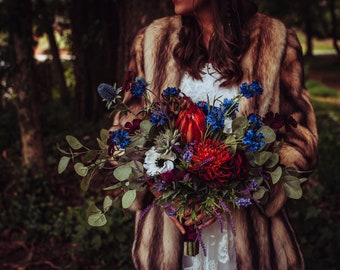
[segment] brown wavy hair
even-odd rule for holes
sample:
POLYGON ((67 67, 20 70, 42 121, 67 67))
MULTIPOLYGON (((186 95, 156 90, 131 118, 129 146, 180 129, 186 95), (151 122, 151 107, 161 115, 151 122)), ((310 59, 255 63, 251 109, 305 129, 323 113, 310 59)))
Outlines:
POLYGON ((249 34, 246 27, 249 20, 257 11, 256 5, 252 2, 240 0, 210 0, 214 16, 214 33, 209 42, 209 50, 205 48, 200 27, 194 16, 182 16, 182 27, 179 34, 179 42, 174 50, 174 57, 183 70, 188 72, 194 79, 201 79, 201 70, 207 62, 211 63, 215 69, 221 74, 221 86, 224 87, 239 83, 243 75, 240 65, 240 61, 244 52, 247 48, 249 44, 249 34))

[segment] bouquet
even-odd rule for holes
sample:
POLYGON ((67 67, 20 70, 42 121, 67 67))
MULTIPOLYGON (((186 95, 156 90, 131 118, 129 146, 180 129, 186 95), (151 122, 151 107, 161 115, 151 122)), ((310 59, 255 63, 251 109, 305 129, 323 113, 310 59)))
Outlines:
MULTIPOLYGON (((81 188, 86 191, 89 187, 91 181, 100 170, 106 172, 105 177, 111 184, 103 189, 107 192, 101 209, 91 204, 88 210, 88 221, 90 225, 99 226, 106 224, 106 213, 117 199, 124 209, 129 208, 136 198, 137 193, 146 189, 152 192, 155 198, 153 203, 163 207, 169 217, 179 222, 185 229, 184 251, 186 255, 197 255, 199 241, 202 228, 212 220, 218 220, 222 227, 222 215, 227 215, 230 220, 233 232, 237 233, 230 209, 256 205, 260 207, 268 200, 272 186, 282 181, 288 197, 298 199, 303 195, 300 184, 307 179, 295 177, 295 171, 280 164, 279 150, 282 144, 277 136, 276 131, 282 128, 290 129, 297 126, 297 122, 291 117, 285 119, 278 114, 270 113, 262 118, 255 114, 244 116, 237 115, 239 101, 243 98, 252 98, 256 95, 261 95, 264 90, 256 81, 241 84, 239 93, 232 99, 221 100, 218 96, 214 100, 195 103, 178 89, 173 87, 165 88, 158 100, 151 101, 147 82, 142 78, 129 73, 123 86, 119 88, 106 84, 99 85, 98 92, 105 102, 108 109, 115 113, 134 115, 133 119, 120 129, 112 131, 102 129, 98 139, 98 149, 89 149, 76 138, 70 135, 66 136, 70 150, 58 149, 64 154, 59 163, 58 170, 61 174, 72 160, 74 169, 81 178, 81 188), (129 91, 131 96, 144 99, 144 107, 138 113, 133 113, 123 100, 123 96, 129 91)), ((142 213, 142 218, 153 205, 149 205, 142 213)))

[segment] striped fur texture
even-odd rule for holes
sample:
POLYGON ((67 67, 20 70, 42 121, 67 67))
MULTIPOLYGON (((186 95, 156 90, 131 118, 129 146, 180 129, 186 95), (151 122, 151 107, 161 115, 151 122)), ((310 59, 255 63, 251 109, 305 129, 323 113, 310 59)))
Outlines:
MULTIPOLYGON (((239 113, 244 115, 255 112, 263 116, 269 111, 277 112, 287 116, 292 115, 298 122, 298 127, 289 133, 282 129, 282 135, 285 141, 280 154, 282 164, 301 170, 307 170, 314 169, 317 163, 317 132, 314 112, 310 100, 310 96, 304 86, 301 47, 294 32, 287 30, 283 24, 279 21, 261 14, 256 14, 249 24, 251 43, 241 62, 244 74, 243 82, 258 80, 264 89, 264 93, 260 97, 241 101, 239 108, 239 113)), ((233 213, 237 230, 235 240, 238 269, 242 270, 257 269, 276 269, 280 270, 291 269, 304 269, 304 261, 299 245, 284 208, 286 197, 282 185, 278 184, 273 187, 269 203, 265 206, 263 211, 256 207, 238 210, 233 213)), ((176 16, 159 19, 140 31, 132 45, 130 68, 151 83, 151 89, 157 98, 166 87, 179 87, 182 72, 173 59, 172 52, 178 38, 178 32, 181 26, 181 18, 176 16)), ((136 269, 161 270, 181 269, 182 249, 182 238, 178 230, 160 208, 155 206, 140 219, 141 212, 150 202, 149 194, 140 194, 133 208, 136 212, 135 239, 132 251, 132 256, 136 269)), ((122 126, 125 122, 130 120, 131 116, 117 117, 114 122, 114 127, 122 126)), ((127 96, 126 100, 136 111, 141 106, 140 101, 127 96)))

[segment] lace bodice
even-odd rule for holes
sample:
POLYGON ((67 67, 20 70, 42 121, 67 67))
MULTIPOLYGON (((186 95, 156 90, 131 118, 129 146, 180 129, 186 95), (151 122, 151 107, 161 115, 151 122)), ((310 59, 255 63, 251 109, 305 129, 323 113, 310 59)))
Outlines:
MULTIPOLYGON (((224 216, 223 223, 223 232, 221 232, 221 227, 218 221, 216 221, 211 225, 202 230, 202 239, 206 249, 206 257, 201 247, 198 255, 194 257, 186 256, 183 257, 183 270, 237 270, 236 259, 236 255, 233 237, 230 223, 224 216)), ((202 80, 195 80, 187 74, 184 75, 181 81, 180 88, 182 92, 191 98, 194 102, 205 101, 209 99, 210 105, 216 97, 221 101, 222 101, 226 98, 230 99, 236 96, 238 90, 237 86, 228 88, 229 89, 219 87, 219 73, 208 63, 203 70, 202 80)), ((231 128, 231 119, 225 121, 225 133, 231 128)))

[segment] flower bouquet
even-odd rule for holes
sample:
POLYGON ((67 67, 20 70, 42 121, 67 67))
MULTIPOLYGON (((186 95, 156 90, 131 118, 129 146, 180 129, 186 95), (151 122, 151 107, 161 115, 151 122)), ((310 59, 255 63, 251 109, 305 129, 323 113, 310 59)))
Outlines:
POLYGON ((212 220, 218 220, 222 227, 222 215, 226 214, 230 220, 233 232, 236 233, 230 209, 266 204, 272 186, 282 181, 288 197, 297 199, 302 196, 301 184, 306 178, 299 179, 294 174, 294 170, 281 166, 278 152, 282 143, 274 143, 280 141, 275 132, 281 128, 292 129, 298 124, 292 117, 285 119, 278 114, 268 113, 263 119, 255 114, 244 116, 237 116, 239 101, 243 98, 251 98, 255 95, 262 95, 263 88, 256 82, 242 84, 238 95, 231 99, 220 100, 218 97, 212 101, 202 101, 195 103, 177 88, 169 87, 164 90, 159 100, 151 101, 147 82, 142 78, 129 73, 123 86, 119 88, 106 84, 101 84, 98 88, 99 95, 106 101, 107 108, 115 112, 133 114, 133 119, 120 129, 112 131, 102 129, 98 141, 99 148, 94 150, 86 147, 75 137, 68 135, 66 139, 70 147, 69 151, 59 148, 64 155, 60 160, 58 170, 60 174, 65 170, 70 161, 74 161, 74 171, 82 177, 81 188, 86 191, 99 170, 108 170, 107 178, 111 185, 103 189, 109 194, 105 196, 102 210, 91 204, 88 210, 88 221, 90 225, 99 226, 106 224, 105 214, 117 199, 121 200, 122 208, 129 208, 136 198, 138 192, 147 189, 154 194, 155 199, 141 214, 142 218, 154 204, 162 206, 170 218, 176 219, 185 229, 184 251, 186 255, 197 255, 199 241, 202 228, 212 220), (144 99, 145 106, 137 113, 133 113, 123 101, 123 95, 129 91, 132 96, 144 99))

